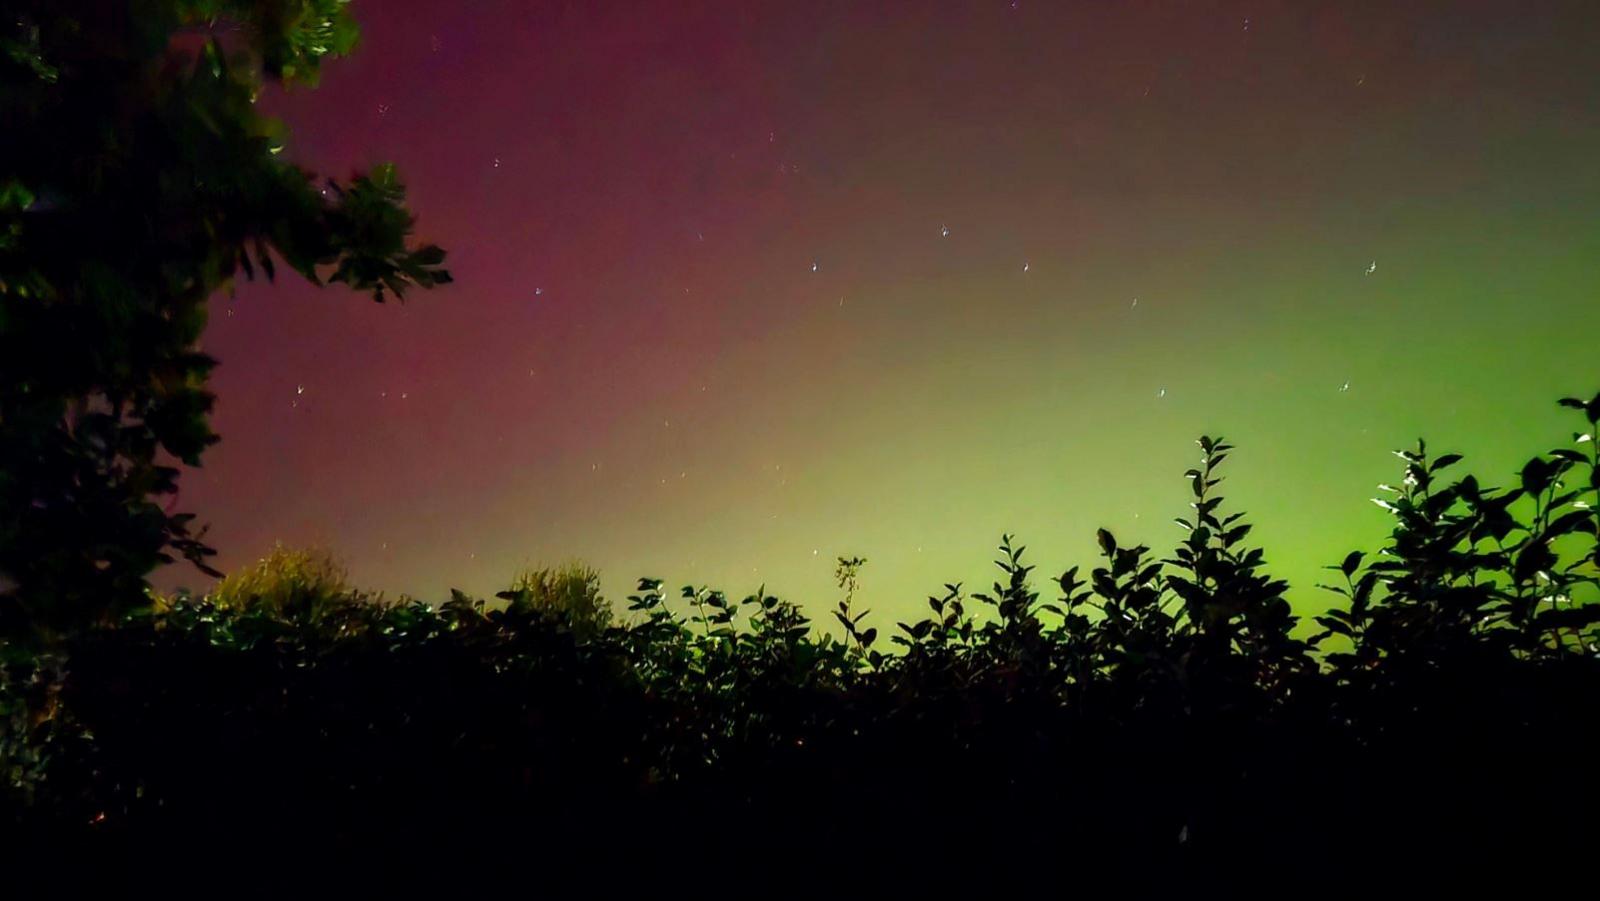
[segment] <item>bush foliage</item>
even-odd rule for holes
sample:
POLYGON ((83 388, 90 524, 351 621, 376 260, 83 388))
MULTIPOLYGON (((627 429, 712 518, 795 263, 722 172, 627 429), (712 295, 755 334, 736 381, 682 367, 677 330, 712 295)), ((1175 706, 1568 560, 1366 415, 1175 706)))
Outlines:
POLYGON ((348 582, 347 574, 330 552, 323 550, 292 549, 279 545, 254 564, 227 574, 206 597, 214 606, 246 612, 259 611, 276 617, 302 621, 319 619, 331 613, 341 604, 360 599, 348 582))
POLYGON ((1377 500, 1394 518, 1392 537, 1373 559, 1355 551, 1330 567, 1340 599, 1307 637, 1239 512, 1224 510, 1219 469, 1232 446, 1203 437, 1181 543, 1165 558, 1101 530, 1099 565, 1066 570, 1042 596, 1021 546, 1003 538, 995 583, 980 592, 949 583, 920 621, 895 623, 885 639, 853 605, 859 558, 839 560, 841 638, 814 629, 799 607, 761 591, 737 600, 713 589, 641 579, 623 620, 612 621, 587 567, 535 570, 518 579, 501 610, 457 592, 444 604, 366 602, 344 590, 317 592, 327 603, 235 603, 257 576, 231 578, 214 598, 185 600, 80 634, 54 658, 14 653, 6 673, 4 745, 18 847, 66 846, 141 857, 174 848, 302 848, 277 856, 272 876, 288 879, 320 860, 357 860, 427 838, 441 862, 472 854, 472 868, 546 885, 568 876, 595 890, 705 878, 731 891, 804 872, 883 875, 898 885, 1105 878, 1133 888, 1314 869, 1319 885, 1376 878, 1389 869, 1540 868, 1549 886, 1582 874, 1564 855, 1597 837, 1589 800, 1600 656, 1596 506, 1600 504, 1599 397, 1573 406, 1588 423, 1571 445, 1533 458, 1504 489, 1453 475, 1460 455, 1403 450, 1401 480, 1377 500))
POLYGON ((511 610, 518 615, 542 614, 554 625, 571 631, 580 639, 587 640, 598 636, 612 624, 613 613, 610 603, 600 595, 600 576, 598 571, 577 560, 557 566, 530 568, 518 574, 508 591, 499 593, 498 597, 507 601, 511 610))

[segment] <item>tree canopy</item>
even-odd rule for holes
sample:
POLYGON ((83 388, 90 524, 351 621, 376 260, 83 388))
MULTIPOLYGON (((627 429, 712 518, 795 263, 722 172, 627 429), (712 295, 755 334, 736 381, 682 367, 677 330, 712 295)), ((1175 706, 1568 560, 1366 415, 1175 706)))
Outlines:
POLYGON ((207 570, 208 549, 190 514, 170 511, 182 465, 195 466, 217 437, 207 423, 214 399, 206 381, 217 361, 198 350, 210 299, 242 276, 273 278, 280 262, 314 284, 342 283, 379 301, 450 281, 440 247, 414 245, 403 185, 387 164, 345 181, 321 179, 285 158, 286 128, 256 105, 265 86, 314 86, 325 61, 351 51, 358 33, 344 0, 0 0, 0 118, 9 136, 0 143, 0 628, 56 632, 145 604, 145 579, 153 568, 180 555, 207 570))

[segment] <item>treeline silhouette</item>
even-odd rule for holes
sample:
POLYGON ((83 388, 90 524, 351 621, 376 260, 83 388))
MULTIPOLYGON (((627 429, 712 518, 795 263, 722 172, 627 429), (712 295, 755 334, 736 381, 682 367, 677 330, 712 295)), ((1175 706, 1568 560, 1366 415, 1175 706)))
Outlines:
POLYGON ((899 888, 1028 882, 1061 893, 1103 881, 1129 889, 1260 882, 1297 895, 1332 887, 1393 889, 1402 875, 1438 882, 1509 873, 1542 890, 1593 878, 1595 728, 1600 671, 1597 397, 1562 400, 1587 422, 1572 444, 1532 458, 1507 488, 1449 476, 1462 457, 1404 450, 1402 480, 1377 501, 1394 516, 1392 537, 1374 558, 1353 552, 1330 569, 1340 602, 1305 630, 1217 487, 1229 444, 1203 437, 1181 543, 1165 558, 1101 530, 1099 565, 1063 572, 1045 596, 1021 547, 1002 540, 997 582, 980 593, 949 584, 920 621, 879 625, 854 599, 858 559, 840 559, 839 637, 817 630, 796 605, 760 592, 741 599, 644 578, 619 619, 599 597, 594 571, 569 567, 526 574, 494 604, 456 592, 445 604, 375 603, 349 590, 325 564, 293 554, 231 579, 208 598, 175 598, 42 651, 9 646, 3 693, 11 853, 121 863, 56 870, 56 879, 180 878, 208 867, 231 874, 231 889, 313 885, 325 866, 400 888, 501 878, 535 889, 697 886, 700 894, 856 893, 876 884, 899 888))

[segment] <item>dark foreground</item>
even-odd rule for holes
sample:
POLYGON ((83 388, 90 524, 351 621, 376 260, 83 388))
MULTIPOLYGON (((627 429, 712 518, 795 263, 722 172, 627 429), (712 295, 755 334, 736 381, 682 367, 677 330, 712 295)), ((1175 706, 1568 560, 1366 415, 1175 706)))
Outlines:
POLYGON ((1550 889, 1593 874, 1597 662, 1592 654, 1533 661, 1471 653, 1349 683, 1314 670, 1286 676, 1275 693, 1239 688, 1253 661, 1172 677, 1153 661, 1125 681, 1066 682, 1048 650, 919 652, 875 670, 853 671, 848 648, 777 638, 764 642, 694 640, 677 677, 653 676, 608 639, 581 644, 551 623, 495 617, 460 626, 470 612, 390 613, 373 621, 413 621, 392 634, 313 642, 260 620, 183 611, 171 621, 102 633, 74 648, 45 781, 3 845, 21 871, 59 889, 154 888, 257 896, 504 885, 532 894, 679 886, 700 894, 862 894, 870 886, 1031 885, 1053 897, 1108 884, 1142 891, 1202 883, 1309 891, 1509 876, 1550 889))
MULTIPOLYGON (((1589 895, 1599 875, 1596 754, 1600 718, 1599 547, 1600 461, 1587 437, 1581 450, 1534 457, 1509 490, 1440 475, 1459 458, 1407 451, 1390 543, 1372 560, 1354 552, 1331 569, 1339 601, 1307 635, 1236 514, 1222 515, 1215 471, 1229 446, 1205 438, 1183 542, 1165 559, 1100 532, 1102 566, 1054 578, 1056 599, 1040 599, 1021 548, 1002 542, 999 581, 980 594, 953 585, 886 640, 853 605, 855 561, 841 561, 840 639, 817 632, 795 606, 760 592, 738 601, 692 586, 670 600, 656 580, 642 580, 621 626, 588 594, 537 581, 503 593, 504 611, 458 594, 446 605, 380 605, 294 587, 224 606, 189 600, 44 642, 5 648, 6 872, 58 895, 427 896, 493 887, 529 895, 806 896, 1017 889, 1036 895, 1212 893, 1393 895, 1498 887, 1521 896, 1589 895)), ((1600 396, 1583 408, 1592 429, 1600 418, 1600 396)))

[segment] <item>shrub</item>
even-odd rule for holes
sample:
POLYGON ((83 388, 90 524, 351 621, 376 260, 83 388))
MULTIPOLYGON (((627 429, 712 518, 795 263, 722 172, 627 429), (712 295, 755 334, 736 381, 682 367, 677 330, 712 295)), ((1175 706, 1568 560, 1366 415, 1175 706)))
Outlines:
POLYGON ((259 611, 272 616, 291 619, 320 619, 342 604, 352 599, 354 593, 348 581, 346 572, 329 551, 317 549, 292 549, 278 543, 270 552, 255 563, 227 574, 206 597, 217 607, 240 611, 259 611))
POLYGON ((578 560, 559 565, 525 569, 515 577, 509 590, 497 596, 508 601, 510 610, 520 614, 533 614, 547 617, 585 640, 595 637, 611 625, 612 613, 610 603, 600 595, 598 571, 578 560))

